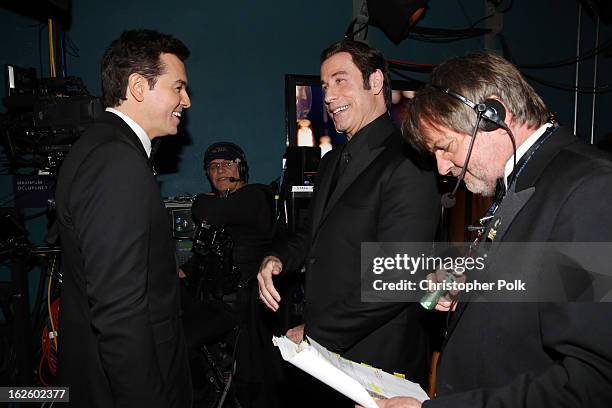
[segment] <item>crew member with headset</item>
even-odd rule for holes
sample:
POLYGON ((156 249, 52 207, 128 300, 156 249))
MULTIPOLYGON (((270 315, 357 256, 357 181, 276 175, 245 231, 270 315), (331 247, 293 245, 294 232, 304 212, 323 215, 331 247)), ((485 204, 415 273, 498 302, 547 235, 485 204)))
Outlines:
MULTIPOLYGON (((198 194, 192 206, 192 214, 197 226, 211 231, 196 238, 205 241, 219 238, 224 235, 227 242, 220 245, 226 249, 231 248, 229 255, 230 267, 224 270, 223 282, 212 282, 209 276, 204 282, 213 288, 203 288, 209 299, 225 302, 229 299, 234 303, 231 319, 226 319, 225 313, 209 312, 197 319, 187 317, 186 329, 188 340, 190 333, 221 326, 236 323, 240 329, 237 345, 235 383, 239 400, 243 407, 272 406, 278 405, 275 384, 280 377, 280 360, 271 342, 272 332, 270 320, 257 298, 255 277, 264 254, 268 250, 274 235, 273 195, 269 187, 262 184, 248 184, 249 170, 246 155, 240 147, 231 142, 218 142, 209 146, 204 155, 204 170, 213 192, 198 194), (277 365, 263 366, 274 360, 277 365)), ((182 266, 187 281, 193 285, 194 277, 199 266, 205 271, 210 268, 210 258, 196 255, 186 264, 182 266)))
MULTIPOLYGON (((547 407, 612 407, 612 324, 612 305, 606 297, 610 290, 610 253, 606 249, 612 241, 612 216, 608 208, 612 198, 612 157, 581 142, 569 129, 559 125, 540 97, 512 63, 493 53, 480 52, 450 59, 438 65, 431 74, 429 86, 418 92, 411 104, 410 113, 404 124, 404 134, 413 147, 435 154, 439 173, 450 173, 463 180, 472 193, 496 197, 495 202, 481 221, 480 250, 488 252, 484 273, 470 276, 495 282, 501 277, 525 282, 524 288, 507 294, 483 291, 477 294, 464 291, 456 297, 438 299, 435 310, 452 311, 437 371, 437 398, 423 403, 424 408, 547 407)), ((382 408, 420 408, 422 403, 410 397, 396 397, 376 402, 382 408)), ((456 189, 441 202, 447 209, 453 205, 456 189)))

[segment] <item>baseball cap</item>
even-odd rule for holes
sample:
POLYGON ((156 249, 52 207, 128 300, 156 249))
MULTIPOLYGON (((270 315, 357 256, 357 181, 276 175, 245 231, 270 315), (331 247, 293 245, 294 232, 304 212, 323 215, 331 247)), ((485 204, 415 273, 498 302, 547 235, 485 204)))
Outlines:
POLYGON ((233 143, 229 142, 218 142, 209 146, 206 151, 204 155, 204 167, 207 168, 212 161, 216 159, 232 160, 233 161, 237 159, 240 161, 245 161, 245 155, 243 151, 240 147, 233 143))

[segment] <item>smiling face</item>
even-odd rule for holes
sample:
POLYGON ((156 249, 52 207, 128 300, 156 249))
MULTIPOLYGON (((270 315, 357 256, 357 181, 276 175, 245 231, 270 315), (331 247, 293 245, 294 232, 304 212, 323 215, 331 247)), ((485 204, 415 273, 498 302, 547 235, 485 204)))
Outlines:
MULTIPOLYGON (((478 132, 464 178, 465 183, 469 191, 485 196, 491 196, 495 193, 496 179, 503 177, 505 162, 510 155, 504 145, 499 145, 499 135, 490 133, 478 132)), ((429 149, 434 153, 436 159, 438 171, 441 175, 451 174, 456 177, 460 175, 469 147, 471 135, 456 132, 442 126, 435 126, 421 122, 422 132, 428 142, 429 149)))
POLYGON ((232 192, 240 188, 245 185, 244 181, 240 180, 239 165, 236 161, 232 161, 223 159, 215 159, 210 162, 207 171, 213 187, 218 194, 220 194, 228 190, 232 192), (234 177, 235 181, 230 181, 230 177, 234 177))
POLYGON ((370 89, 365 89, 362 73, 353 62, 351 55, 346 52, 339 52, 326 59, 321 66, 321 81, 325 96, 325 102, 328 112, 334 123, 336 130, 341 133, 345 133, 349 139, 365 126, 384 113, 386 109, 382 88, 384 79, 381 70, 376 70, 369 78, 370 89))
POLYGON ((165 67, 163 74, 158 77, 153 89, 145 88, 143 97, 142 116, 143 116, 142 125, 150 139, 160 136, 173 135, 177 133, 183 110, 188 108, 192 105, 186 89, 187 85, 187 78, 184 64, 176 55, 164 53, 160 55, 160 60, 165 67))

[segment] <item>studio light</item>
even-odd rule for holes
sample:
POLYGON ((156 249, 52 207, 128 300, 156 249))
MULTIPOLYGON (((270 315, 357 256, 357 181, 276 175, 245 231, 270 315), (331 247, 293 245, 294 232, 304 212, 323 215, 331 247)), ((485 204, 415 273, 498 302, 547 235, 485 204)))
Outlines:
POLYGON ((424 15, 428 7, 429 0, 367 0, 367 4, 369 17, 369 24, 382 30, 389 39, 397 45, 404 39, 405 39, 416 24, 424 15))

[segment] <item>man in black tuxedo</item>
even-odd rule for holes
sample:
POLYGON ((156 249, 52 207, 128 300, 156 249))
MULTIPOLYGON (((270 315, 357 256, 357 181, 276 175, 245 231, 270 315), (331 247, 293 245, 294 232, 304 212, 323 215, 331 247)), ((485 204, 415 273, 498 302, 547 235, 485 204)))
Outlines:
POLYGON ((416 161, 409 158, 412 151, 402 143, 401 135, 390 119, 388 109, 391 104, 391 85, 386 61, 380 52, 361 42, 341 41, 323 51, 321 58, 321 81, 325 94, 325 104, 337 130, 346 134, 348 141, 345 146, 333 150, 322 158, 317 174, 314 193, 309 210, 309 226, 305 233, 296 236, 263 260, 258 277, 260 298, 271 310, 277 310, 280 297, 271 278, 283 270, 292 271, 305 262, 306 268, 304 325, 290 330, 287 335, 297 343, 306 334, 327 348, 357 362, 363 362, 390 372, 404 373, 411 380, 426 383, 428 364, 427 339, 423 325, 423 312, 418 305, 403 303, 366 303, 361 301, 360 252, 362 242, 433 242, 439 216, 437 188, 433 172, 419 168, 416 161))
POLYGON ((60 171, 56 194, 57 210, 62 245, 65 256, 60 317, 58 383, 70 387, 70 405, 78 407, 191 407, 191 382, 183 333, 179 317, 179 284, 170 223, 149 160, 152 139, 176 133, 182 115, 191 103, 186 89, 187 78, 183 61, 190 55, 187 47, 174 37, 151 30, 125 31, 105 52, 101 66, 104 104, 108 107, 99 120, 73 146, 60 171))
MULTIPOLYGON (((437 374, 437 398, 424 403, 423 407, 612 407, 612 303, 600 302, 610 288, 610 252, 574 250, 587 241, 593 249, 612 243, 612 215, 608 207, 612 199, 612 161, 606 154, 581 142, 567 129, 556 124, 541 99, 511 63, 492 53, 477 53, 449 60, 438 66, 431 75, 431 84, 416 95, 403 132, 414 146, 435 154, 439 173, 460 176, 465 167, 465 185, 474 193, 493 195, 497 188, 496 201, 488 212, 481 247, 491 248, 485 276, 496 279, 511 268, 512 277, 536 284, 528 302, 515 298, 513 302, 474 302, 475 296, 459 295, 458 303, 438 302, 438 310, 452 310, 437 374), (559 242, 572 251, 559 250, 543 264, 537 256, 534 263, 528 256, 541 254, 531 248, 559 242), (508 244, 520 249, 510 257, 501 255, 508 244), (606 265, 604 269, 591 268, 596 257, 606 265), (583 277, 588 277, 585 287, 576 287, 583 277), (592 278, 598 278, 601 285, 589 284, 592 278)), ((421 407, 420 402, 410 398, 393 398, 378 402, 382 408, 421 407)))

